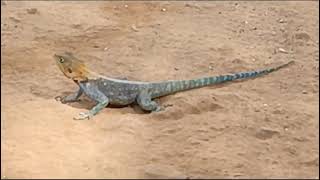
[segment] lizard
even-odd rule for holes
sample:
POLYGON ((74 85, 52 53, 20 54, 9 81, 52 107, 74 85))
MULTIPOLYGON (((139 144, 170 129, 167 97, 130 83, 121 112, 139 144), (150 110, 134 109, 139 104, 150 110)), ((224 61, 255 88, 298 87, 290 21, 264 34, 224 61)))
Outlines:
POLYGON ((163 110, 163 108, 153 100, 156 98, 187 90, 203 87, 235 80, 242 79, 254 78, 262 75, 267 74, 285 67, 294 62, 293 60, 275 67, 258 70, 222 75, 208 77, 204 77, 188 80, 172 80, 156 82, 130 81, 125 79, 113 78, 104 76, 91 70, 85 65, 83 61, 74 56, 72 52, 62 52, 53 56, 57 65, 64 75, 75 82, 79 86, 79 90, 76 92, 67 96, 58 96, 54 99, 63 103, 69 103, 77 101, 82 94, 86 95, 91 99, 98 103, 93 108, 86 112, 82 112, 73 118, 76 120, 90 119, 109 104, 116 105, 128 105, 136 102, 144 111, 151 112, 157 112, 163 110))

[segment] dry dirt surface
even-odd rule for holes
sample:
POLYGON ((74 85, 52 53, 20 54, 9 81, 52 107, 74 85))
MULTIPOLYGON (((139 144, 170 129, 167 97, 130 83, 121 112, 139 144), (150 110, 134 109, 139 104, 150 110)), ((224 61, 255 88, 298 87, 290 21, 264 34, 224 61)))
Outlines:
POLYGON ((243 2, 229 1, 196 2, 192 1, 160 2, 111 2, 105 1, 93 2, 49 2, 1 2, 1 174, 2 178, 319 178, 319 72, 319 25, 318 2, 313 1, 293 2, 243 2), (188 91, 164 97, 157 100, 166 110, 156 113, 144 113, 135 105, 121 108, 109 107, 104 109, 91 120, 75 121, 73 117, 95 105, 88 98, 82 97, 80 102, 62 105, 53 98, 76 91, 78 87, 61 73, 54 62, 53 54, 58 51, 71 51, 95 71, 110 77, 125 77, 130 80, 153 81, 194 78, 270 67, 293 60, 294 64, 271 74, 258 78, 188 91))

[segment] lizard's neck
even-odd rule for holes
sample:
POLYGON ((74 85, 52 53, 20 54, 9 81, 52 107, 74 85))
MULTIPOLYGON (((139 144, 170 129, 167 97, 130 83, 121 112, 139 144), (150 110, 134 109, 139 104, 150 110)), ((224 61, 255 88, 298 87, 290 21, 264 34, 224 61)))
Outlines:
POLYGON ((87 77, 88 79, 92 79, 105 78, 104 76, 98 73, 88 70, 87 77))
POLYGON ((90 70, 85 66, 80 66, 82 67, 76 68, 77 70, 73 77, 71 79, 76 83, 85 82, 89 80, 93 80, 98 79, 103 77, 103 76, 97 73, 90 70))

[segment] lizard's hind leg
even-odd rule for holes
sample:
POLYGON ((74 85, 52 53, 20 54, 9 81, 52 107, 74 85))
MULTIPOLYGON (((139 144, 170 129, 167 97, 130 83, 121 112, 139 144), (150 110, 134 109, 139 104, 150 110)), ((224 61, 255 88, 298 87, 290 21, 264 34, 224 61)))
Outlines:
POLYGON ((143 109, 143 110, 148 111, 156 112, 162 110, 162 109, 156 102, 151 100, 151 96, 147 91, 143 91, 138 95, 137 100, 138 105, 143 109))

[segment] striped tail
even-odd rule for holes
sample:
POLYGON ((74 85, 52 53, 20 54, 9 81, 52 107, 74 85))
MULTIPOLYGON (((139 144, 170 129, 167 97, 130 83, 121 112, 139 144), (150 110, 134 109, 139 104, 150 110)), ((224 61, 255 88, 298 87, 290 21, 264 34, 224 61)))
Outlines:
POLYGON ((232 81, 240 79, 247 79, 256 77, 276 71, 293 63, 295 61, 291 61, 289 62, 276 67, 253 71, 243 72, 233 74, 216 76, 200 78, 199 79, 187 80, 168 81, 166 82, 154 83, 152 84, 154 91, 152 94, 153 98, 162 96, 170 94, 181 91, 208 86, 215 84, 223 83, 228 81, 232 81))

